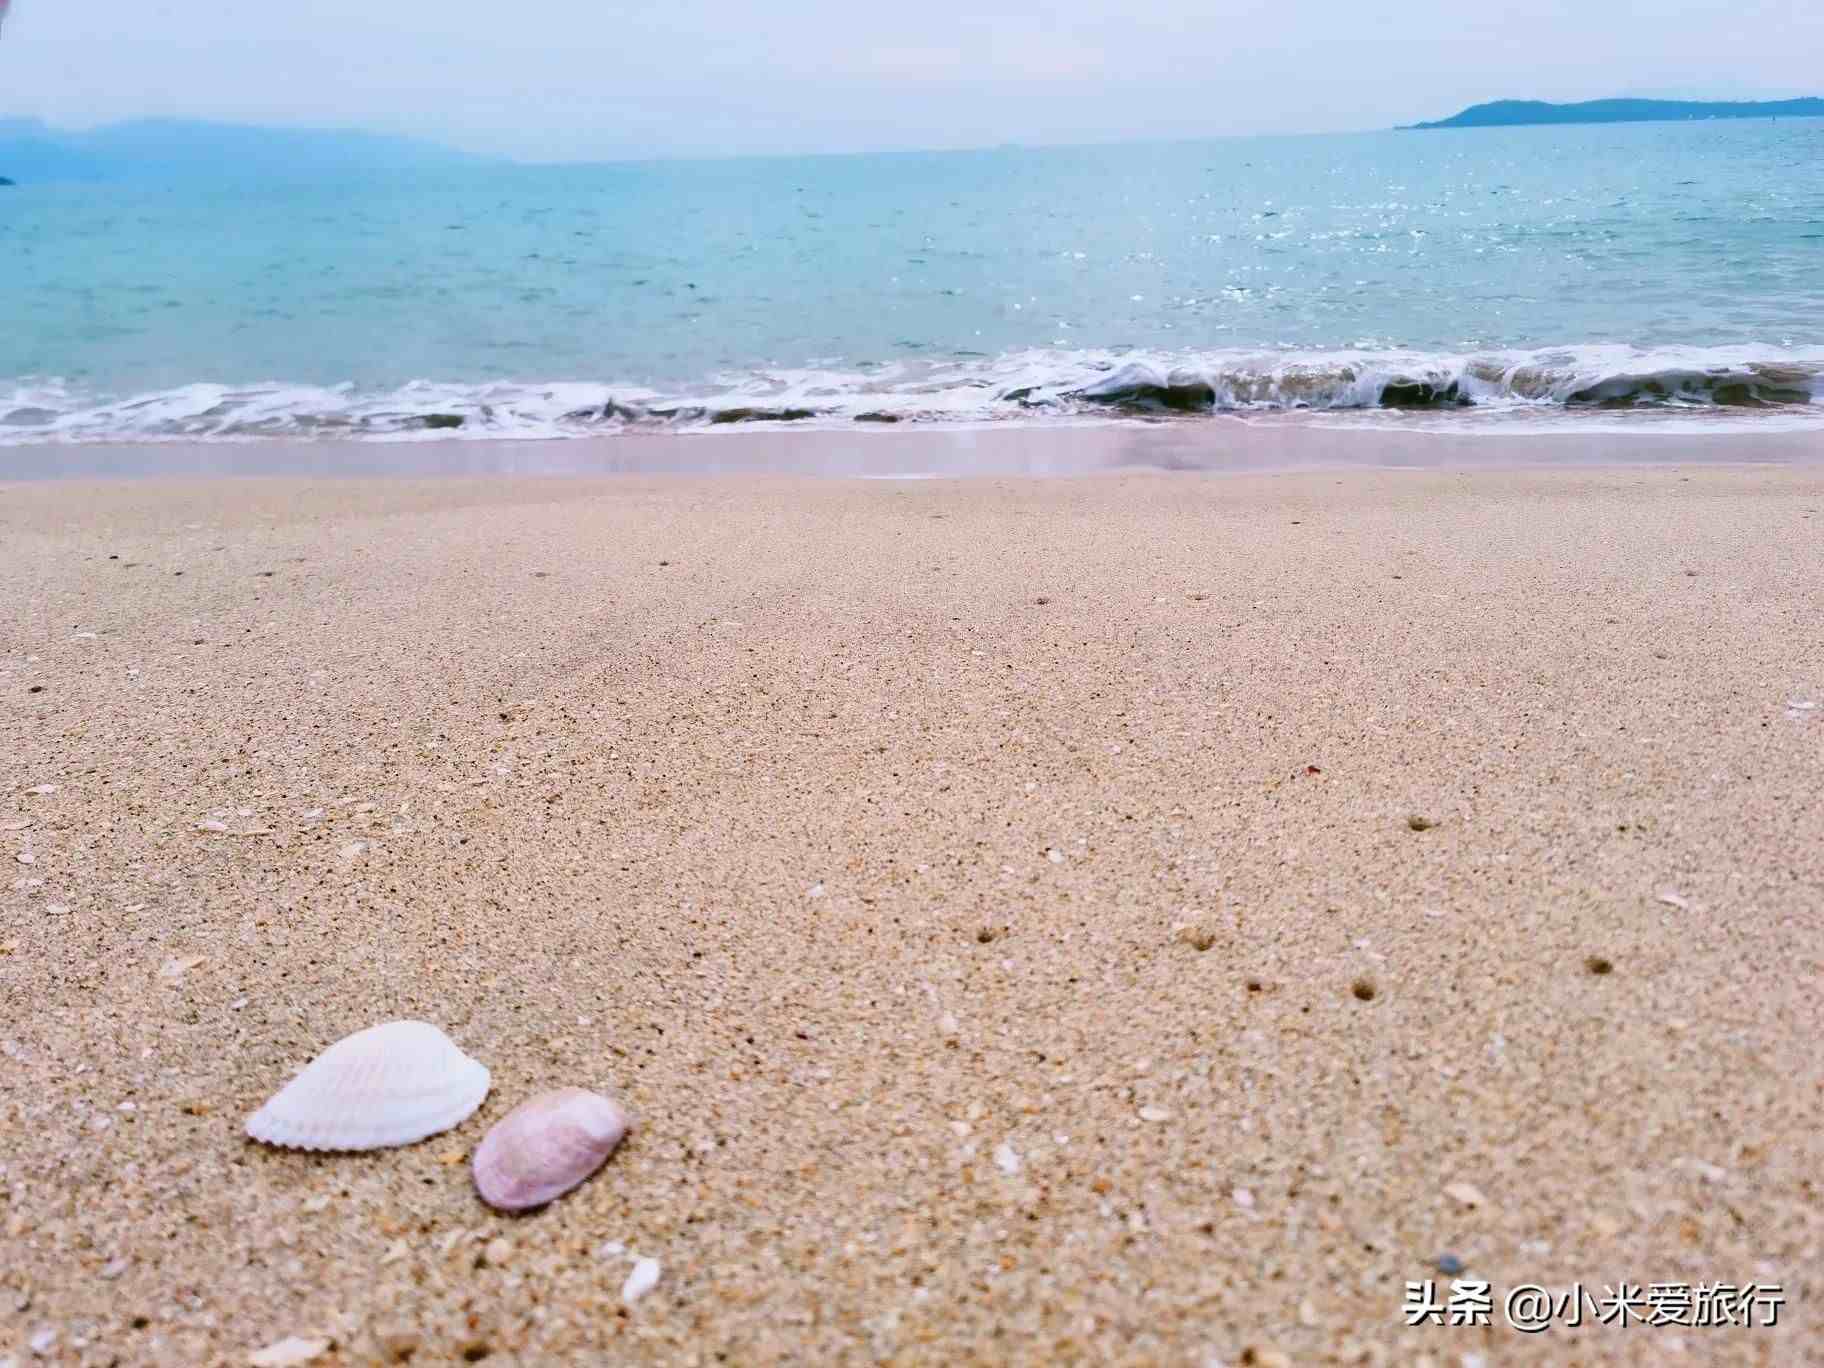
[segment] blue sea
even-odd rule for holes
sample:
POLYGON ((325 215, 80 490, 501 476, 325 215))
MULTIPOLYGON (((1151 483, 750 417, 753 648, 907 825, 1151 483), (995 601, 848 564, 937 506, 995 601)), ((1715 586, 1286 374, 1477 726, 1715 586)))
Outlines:
POLYGON ((48 186, 0 190, 0 443, 305 436, 392 438, 558 437, 788 423, 818 426, 1200 420, 1231 413, 1496 427, 1578 419, 1647 424, 1673 417, 1791 426, 1824 420, 1824 120, 1412 132, 1103 147, 576 166, 479 165, 386 177, 212 184, 48 186))

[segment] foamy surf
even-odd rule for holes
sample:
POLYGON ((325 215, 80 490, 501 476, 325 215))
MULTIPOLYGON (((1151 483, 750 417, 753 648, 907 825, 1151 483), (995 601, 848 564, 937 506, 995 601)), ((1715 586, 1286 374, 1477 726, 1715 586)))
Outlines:
POLYGON ((1028 351, 942 362, 758 371, 673 390, 590 382, 451 384, 422 381, 389 390, 281 384, 229 385, 202 383, 128 397, 98 396, 59 381, 21 381, 0 404, 0 446, 27 443, 353 438, 398 441, 452 439, 556 439, 612 432, 724 431, 752 424, 868 428, 922 423, 950 426, 1280 413, 1418 415, 1448 423, 1462 415, 1565 415, 1599 418, 1606 427, 1683 415, 1755 415, 1802 423, 1824 421, 1824 348, 1760 347, 1649 349, 1601 345, 1446 356, 1396 351, 1264 352, 1028 351))

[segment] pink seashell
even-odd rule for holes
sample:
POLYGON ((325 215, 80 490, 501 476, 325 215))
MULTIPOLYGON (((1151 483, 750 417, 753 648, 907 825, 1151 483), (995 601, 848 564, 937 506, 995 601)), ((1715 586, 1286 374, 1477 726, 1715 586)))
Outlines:
POLYGON ((580 1088, 565 1088, 536 1096, 516 1108, 491 1129, 474 1152, 473 1178, 481 1198, 496 1209, 516 1212, 544 1205, 583 1182, 605 1162, 629 1129, 626 1112, 612 1100, 580 1088))

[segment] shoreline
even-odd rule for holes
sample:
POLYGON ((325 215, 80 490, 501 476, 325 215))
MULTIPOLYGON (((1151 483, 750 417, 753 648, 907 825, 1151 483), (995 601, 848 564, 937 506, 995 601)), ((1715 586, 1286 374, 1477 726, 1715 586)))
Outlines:
POLYGON ((1123 423, 852 432, 823 429, 655 434, 636 433, 557 439, 296 440, 281 438, 223 441, 20 445, 0 447, 0 482, 81 479, 237 476, 360 477, 775 474, 842 478, 1064 476, 1139 470, 1257 474, 1336 470, 1483 470, 1737 464, 1799 466, 1824 463, 1824 430, 1790 430, 1599 429, 1454 432, 1416 424, 1409 428, 1219 419, 1204 423, 1123 423))

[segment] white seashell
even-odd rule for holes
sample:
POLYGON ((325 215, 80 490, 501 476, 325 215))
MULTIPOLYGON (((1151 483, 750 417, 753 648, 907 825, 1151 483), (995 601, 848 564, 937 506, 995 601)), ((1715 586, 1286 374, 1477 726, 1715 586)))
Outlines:
POLYGON ((517 1211, 544 1205, 583 1182, 605 1162, 628 1130, 626 1112, 612 1100, 580 1088, 565 1088, 536 1096, 515 1109, 490 1130, 475 1151, 472 1168, 475 1186, 486 1203, 500 1210, 517 1211))
POLYGON ((247 1121, 247 1134, 269 1144, 309 1150, 358 1151, 410 1144, 458 1125, 479 1107, 490 1087, 489 1070, 464 1054, 438 1027, 419 1021, 394 1021, 359 1031, 329 1047, 247 1121))

